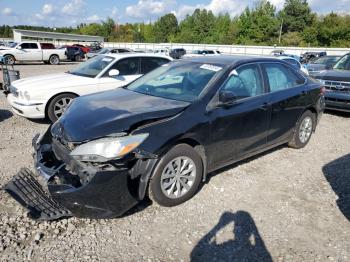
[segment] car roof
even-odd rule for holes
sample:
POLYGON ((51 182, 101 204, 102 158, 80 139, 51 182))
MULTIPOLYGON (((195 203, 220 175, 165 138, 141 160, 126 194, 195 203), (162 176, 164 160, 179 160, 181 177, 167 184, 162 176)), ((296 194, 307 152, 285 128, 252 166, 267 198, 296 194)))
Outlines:
POLYGON ((104 56, 112 57, 118 59, 118 60, 122 58, 131 57, 154 57, 165 58, 169 60, 174 60, 170 57, 165 55, 160 54, 148 53, 120 53, 114 54, 111 53, 107 54, 101 54, 104 56))
POLYGON ((203 63, 212 63, 226 65, 233 65, 239 62, 275 62, 277 59, 274 57, 262 57, 243 55, 221 55, 219 56, 209 56, 191 57, 187 57, 180 60, 178 61, 185 61, 203 63))

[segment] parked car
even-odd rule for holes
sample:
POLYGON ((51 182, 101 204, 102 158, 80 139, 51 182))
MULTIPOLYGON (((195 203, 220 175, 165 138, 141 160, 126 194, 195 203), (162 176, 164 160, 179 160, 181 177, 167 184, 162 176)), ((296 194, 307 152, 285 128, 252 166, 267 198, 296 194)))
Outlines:
POLYGON ((341 58, 334 66, 331 70, 324 70, 314 76, 317 79, 324 85, 326 89, 326 93, 325 97, 326 101, 326 108, 341 111, 350 112, 350 52, 341 58))
POLYGON ((186 50, 183 48, 176 48, 172 49, 169 53, 169 55, 174 59, 179 59, 183 57, 186 53, 186 50))
POLYGON ((188 53, 182 56, 185 58, 188 57, 207 56, 214 56, 221 55, 220 51, 216 50, 194 50, 190 53, 188 53))
POLYGON ((89 49, 91 48, 80 44, 74 44, 71 46, 78 47, 85 53, 83 54, 85 54, 89 52, 90 52, 91 49, 89 49))
POLYGON ((30 210, 32 217, 39 219, 54 219, 64 216, 103 218, 119 216, 128 210, 147 195, 162 206, 176 206, 190 199, 210 172, 283 144, 296 148, 301 148, 307 145, 324 109, 323 86, 317 81, 309 78, 284 61, 268 58, 219 56, 215 57, 200 57, 175 61, 153 71, 122 88, 78 98, 70 106, 62 117, 42 136, 37 135, 33 141, 35 152, 35 166, 38 174, 46 178, 48 193, 43 190, 28 169, 23 169, 4 188, 20 202, 30 210), (31 201, 37 197, 45 201, 34 206, 31 201))
POLYGON ((272 51, 271 50, 270 55, 275 56, 280 56, 285 54, 285 51, 281 49, 276 49, 272 51))
POLYGON ((72 46, 71 46, 65 45, 67 46, 62 46, 61 49, 65 49, 66 50, 65 54, 66 54, 68 60, 75 61, 81 61, 85 56, 85 55, 83 51, 80 47, 72 46))
POLYGON ((56 74, 32 77, 12 82, 10 89, 10 93, 7 98, 15 113, 24 117, 31 118, 43 118, 48 117, 53 123, 62 115, 71 101, 78 96, 89 94, 112 89, 123 86, 133 81, 142 75, 172 60, 171 58, 160 55, 150 54, 113 54, 97 56, 81 64, 68 72, 56 74))
POLYGON ((17 44, 11 48, 0 50, 0 55, 4 57, 6 63, 11 65, 18 61, 41 61, 55 65, 59 64, 61 60, 66 60, 65 50, 56 49, 48 48, 51 44, 44 43, 44 44, 36 42, 22 42, 17 44))
POLYGON ((300 59, 301 63, 309 63, 313 61, 314 60, 315 60, 320 57, 328 55, 327 54, 327 52, 306 52, 303 54, 302 55, 300 59))
POLYGON ((129 53, 134 52, 130 49, 126 48, 103 48, 96 52, 88 52, 86 55, 87 59, 89 59, 98 55, 103 54, 108 54, 113 53, 111 54, 124 53, 129 53))
POLYGON ((342 56, 322 56, 318 58, 305 65, 309 72, 311 76, 315 76, 316 75, 322 71, 328 69, 332 69, 332 68, 341 57, 342 56))
POLYGON ((281 60, 285 61, 293 66, 297 69, 302 71, 303 72, 307 75, 309 75, 308 69, 305 66, 301 65, 301 63, 296 59, 292 57, 288 56, 278 56, 277 58, 281 60))

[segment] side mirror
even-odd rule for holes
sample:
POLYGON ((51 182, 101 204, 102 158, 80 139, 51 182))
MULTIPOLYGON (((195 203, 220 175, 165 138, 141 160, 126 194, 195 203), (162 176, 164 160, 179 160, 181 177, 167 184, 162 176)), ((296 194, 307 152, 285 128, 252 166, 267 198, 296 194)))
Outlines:
POLYGON ((21 46, 17 46, 17 48, 15 49, 21 50, 23 48, 21 46))
POLYGON ((115 69, 113 69, 109 71, 108 74, 110 77, 118 76, 120 74, 119 70, 115 69))
POLYGON ((234 92, 225 90, 222 90, 219 94, 219 100, 221 104, 229 104, 234 102, 237 98, 236 94, 234 92))

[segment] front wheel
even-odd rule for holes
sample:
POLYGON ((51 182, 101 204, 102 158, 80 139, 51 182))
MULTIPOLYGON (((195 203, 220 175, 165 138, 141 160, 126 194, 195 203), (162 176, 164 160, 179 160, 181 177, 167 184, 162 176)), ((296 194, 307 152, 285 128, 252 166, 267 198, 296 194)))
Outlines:
POLYGON ((73 100, 73 99, 77 97, 76 95, 72 94, 61 94, 52 99, 48 106, 47 110, 47 114, 49 118, 53 123, 57 121, 63 114, 66 110, 68 106, 73 100))
POLYGON ((58 65, 60 62, 60 60, 58 56, 56 55, 52 55, 49 60, 49 63, 52 65, 58 65))
POLYGON ((149 185, 149 197, 160 205, 163 206, 176 206, 190 199, 197 191, 203 176, 203 166, 201 157, 194 148, 186 144, 179 144, 174 147, 161 158, 155 169, 149 185))
POLYGON ((10 55, 5 55, 4 58, 4 63, 8 65, 14 65, 16 60, 15 60, 14 56, 10 55))
POLYGON ((310 111, 305 111, 300 118, 296 125, 294 133, 292 138, 288 144, 290 147, 298 149, 305 147, 307 145, 311 138, 315 123, 316 123, 315 114, 314 114, 310 111))

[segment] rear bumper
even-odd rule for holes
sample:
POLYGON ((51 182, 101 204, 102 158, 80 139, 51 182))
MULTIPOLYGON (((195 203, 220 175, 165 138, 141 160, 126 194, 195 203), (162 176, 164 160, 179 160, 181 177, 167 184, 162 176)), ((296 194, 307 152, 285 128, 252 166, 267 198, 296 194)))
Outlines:
MULTIPOLYGON (((44 136, 37 141, 38 137, 34 138, 33 142, 36 152, 34 156, 35 167, 37 174, 44 178, 46 185, 38 189, 39 184, 31 173, 28 176, 28 171, 24 172, 22 170, 6 185, 5 190, 11 194, 20 204, 28 209, 31 217, 40 220, 50 220, 68 216, 96 218, 107 218, 118 217, 134 206, 144 197, 144 193, 150 174, 153 169, 156 159, 134 159, 119 168, 111 167, 87 167, 78 163, 70 163, 70 168, 66 168, 68 159, 62 160, 58 159, 52 149, 53 146, 50 132, 47 132, 44 136), (37 204, 39 200, 32 199, 30 192, 34 190, 29 184, 34 184, 36 199, 40 199, 40 205, 37 204), (26 172, 26 176, 22 175, 26 172), (16 186, 19 184, 24 186, 16 186)), ((70 161, 76 161, 71 158, 70 161)))
POLYGON ((327 90, 325 98, 326 104, 326 109, 336 110, 339 111, 350 112, 350 93, 345 93, 328 91, 327 90))

